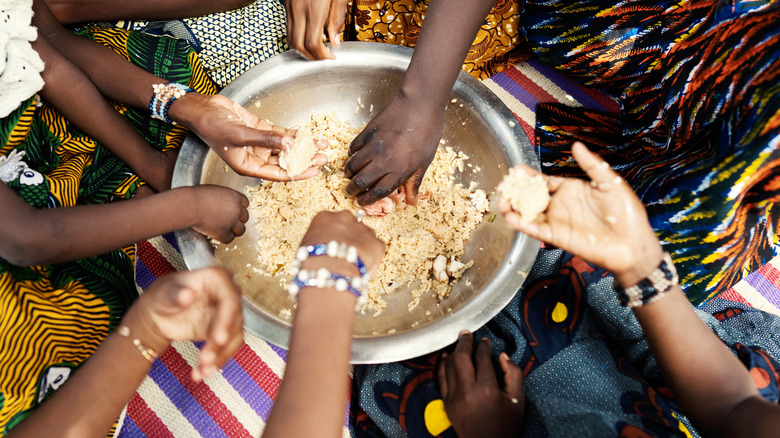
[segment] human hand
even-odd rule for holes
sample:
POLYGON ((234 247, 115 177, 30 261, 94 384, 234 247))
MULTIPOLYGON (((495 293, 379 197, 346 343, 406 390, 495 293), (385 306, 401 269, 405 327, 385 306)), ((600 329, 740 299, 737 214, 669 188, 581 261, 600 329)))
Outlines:
POLYGON ((199 364, 192 369, 192 377, 195 382, 211 376, 235 353, 243 341, 243 318, 241 310, 241 292, 232 279, 232 275, 227 269, 220 267, 210 267, 194 271, 180 272, 162 277, 154 283, 148 289, 130 309, 122 321, 143 344, 159 354, 174 340, 206 341, 199 355, 199 364))
MULTIPOLYGON (((572 148, 574 158, 590 178, 591 182, 578 179, 545 176, 551 197, 547 211, 528 223, 524 223, 504 199, 499 201, 499 208, 510 226, 533 237, 561 248, 613 272, 617 280, 625 287, 633 286, 646 277, 660 264, 664 252, 649 223, 644 206, 627 183, 600 158, 592 153, 581 143, 575 143, 572 148)), ((523 165, 525 171, 532 174, 537 172, 523 165)))
POLYGON ((400 186, 404 185, 407 205, 417 205, 418 191, 426 170, 434 158, 442 134, 444 111, 411 102, 399 93, 366 127, 351 143, 349 152, 351 156, 345 166, 345 175, 352 180, 346 188, 347 195, 356 197, 357 202, 365 207, 389 195, 400 186))
MULTIPOLYGON (((322 211, 315 216, 301 242, 301 246, 320 244, 334 240, 356 248, 361 259, 365 265, 368 272, 371 273, 375 270, 384 254, 385 246, 383 242, 377 238, 373 230, 361 223, 349 211, 332 212, 322 211)), ((310 257, 304 261, 303 266, 307 269, 317 269, 321 267, 329 268, 334 262, 331 257, 310 257)))
POLYGON ((215 185, 200 185, 191 187, 193 200, 190 204, 195 210, 195 224, 192 228, 196 231, 207 236, 218 240, 223 243, 228 243, 245 232, 245 224, 248 220, 249 216, 248 210, 249 202, 246 196, 232 189, 215 185))
MULTIPOLYGON (((184 113, 185 124, 234 170, 239 174, 274 181, 292 181, 287 172, 279 166, 278 154, 281 150, 293 146, 295 131, 273 126, 266 121, 262 120, 228 98, 220 95, 207 96, 194 93, 188 93, 173 103, 171 108, 184 113), (183 105, 178 107, 178 100, 182 100, 183 105), (197 115, 188 117, 188 113, 197 115)), ((314 158, 312 166, 302 174, 295 177, 296 181, 319 175, 319 167, 327 162, 327 156, 317 153, 314 158)), ((323 142, 316 142, 317 148, 324 149, 328 145, 323 142)))
POLYGON ((518 437, 522 425, 525 403, 521 370, 503 352, 498 359, 504 374, 504 390, 499 388, 496 376, 490 360, 490 343, 488 339, 483 339, 479 342, 475 356, 472 361, 472 352, 473 336, 469 331, 462 331, 459 336, 457 345, 452 355, 442 354, 437 373, 438 382, 447 415, 455 430, 460 438, 478 437, 518 437))
POLYGON ((344 0, 285 0, 285 6, 287 13, 287 41, 291 48, 297 51, 310 60, 335 59, 333 53, 325 44, 323 40, 323 28, 327 33, 328 38, 335 48, 340 44, 340 35, 344 25, 348 1, 344 0))

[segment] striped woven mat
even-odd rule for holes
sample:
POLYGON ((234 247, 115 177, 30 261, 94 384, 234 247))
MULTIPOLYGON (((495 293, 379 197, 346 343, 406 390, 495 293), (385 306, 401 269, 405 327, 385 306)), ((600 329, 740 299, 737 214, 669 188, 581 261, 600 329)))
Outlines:
MULTIPOLYGON (((149 375, 129 402, 119 437, 258 437, 262 431, 278 391, 287 353, 246 332, 245 342, 219 375, 197 384, 189 379, 191 369, 197 358, 198 344, 190 342, 176 342, 155 362, 149 375)), ((559 102, 575 106, 580 105, 599 110, 618 111, 618 105, 609 98, 578 86, 538 60, 531 59, 483 82, 511 109, 533 143, 534 109, 538 102, 559 102)), ((775 259, 722 295, 726 298, 745 303, 769 312, 780 314, 780 260, 775 259)), ((172 233, 139 244, 137 254, 137 284, 144 289, 157 278, 174 271, 186 269, 172 233)))

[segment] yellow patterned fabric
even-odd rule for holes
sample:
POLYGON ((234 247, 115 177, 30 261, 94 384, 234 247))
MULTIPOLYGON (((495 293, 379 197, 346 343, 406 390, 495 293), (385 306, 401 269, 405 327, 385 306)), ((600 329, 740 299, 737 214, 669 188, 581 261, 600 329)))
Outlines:
MULTIPOLYGON (((344 40, 382 42, 411 47, 415 47, 428 6, 429 0, 389 0, 385 1, 363 0, 353 0, 349 7, 344 40)), ((520 2, 512 0, 499 0, 492 10, 479 30, 464 62, 463 69, 478 79, 485 79, 526 58, 526 52, 517 46, 524 40, 520 26, 520 2)))
MULTIPOLYGON (((136 248, 132 245, 90 258, 45 266, 16 266, 0 257, 0 437, 31 414, 37 406, 61 386, 82 362, 90 356, 116 325, 137 296, 133 264, 136 248)), ((29 167, 5 184, 28 204, 37 209, 61 208, 100 204, 132 197, 143 183, 133 171, 106 148, 83 133, 47 102, 37 103, 33 96, 0 122, 0 156, 6 156, 13 151, 24 152, 23 160, 29 167)), ((165 80, 185 84, 204 94, 214 94, 216 87, 203 70, 197 57, 185 42, 116 29, 84 28, 75 31, 112 48, 131 62, 165 80)), ((187 133, 186 128, 151 119, 147 111, 116 105, 117 111, 154 147, 163 150, 180 146, 187 133)), ((83 239, 99 238, 86 235, 83 239)))

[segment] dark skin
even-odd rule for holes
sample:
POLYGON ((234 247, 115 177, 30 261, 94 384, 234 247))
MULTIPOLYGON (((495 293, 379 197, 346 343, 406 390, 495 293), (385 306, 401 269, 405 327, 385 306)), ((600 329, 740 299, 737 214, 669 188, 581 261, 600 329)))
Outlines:
POLYGON ((132 339, 138 339, 146 347, 160 354, 175 340, 204 340, 205 344, 199 355, 199 364, 193 367, 192 378, 196 381, 212 376, 235 352, 243 343, 243 319, 241 311, 241 292, 232 280, 232 274, 223 268, 213 267, 196 271, 171 274, 156 281, 128 311, 121 323, 130 329, 130 337, 123 337, 115 333, 108 336, 97 350, 63 386, 28 418, 10 432, 9 437, 34 437, 51 436, 90 437, 105 436, 127 402, 150 371, 151 364, 132 343, 132 339))
MULTIPOLYGON (((696 314, 678 284, 659 300, 633 310, 644 331, 651 349, 682 410, 704 436, 721 437, 774 437, 780 435, 780 406, 768 402, 760 396, 748 371, 696 314)), ((546 211, 529 222, 523 221, 506 200, 500 200, 499 207, 510 226, 533 237, 563 249, 610 270, 624 288, 633 286, 657 268, 663 258, 663 250, 650 225, 642 203, 627 184, 602 160, 587 150, 584 145, 576 143, 572 149, 574 157, 592 181, 544 176, 552 199, 546 211)), ((481 399, 495 407, 488 409, 482 404, 470 403, 466 392, 450 401, 445 398, 445 407, 459 437, 476 436, 468 425, 489 424, 505 418, 506 394, 497 387, 490 385, 481 399), (499 420, 486 420, 496 415, 499 420)), ((461 353, 460 360, 450 358, 446 362, 447 379, 442 394, 450 391, 451 371, 467 380, 473 367, 469 353, 472 342, 470 336, 462 335, 454 355, 461 353)), ((514 436, 518 424, 507 424, 506 429, 490 436, 514 436)), ((510 393, 513 384, 521 382, 507 380, 505 392, 510 393)), ((479 349, 486 346, 478 346, 477 363, 485 360, 479 349)), ((517 166, 530 174, 538 172, 525 166, 517 166)))
MULTIPOLYGON (((352 142, 345 172, 351 180, 346 193, 355 197, 360 205, 368 205, 389 195, 399 187, 404 186, 408 205, 417 205, 419 186, 435 154, 442 131, 445 108, 467 52, 479 28, 496 0, 435 0, 430 3, 422 30, 411 61, 397 93, 386 106, 352 142)), ((288 3, 288 15, 291 23, 288 27, 288 36, 291 46, 311 59, 332 58, 332 53, 324 44, 322 31, 327 23, 327 32, 331 41, 338 41, 333 35, 334 29, 343 27, 343 21, 331 20, 334 11, 341 9, 341 2, 334 0, 309 0, 302 2, 293 2, 293 8, 288 3)))
POLYGON ((125 20, 166 20, 189 17, 196 17, 222 11, 232 10, 252 4, 252 0, 218 0, 206 2, 197 0, 181 0, 161 2, 150 0, 140 0, 131 2, 112 0, 46 0, 46 2, 59 21, 64 24, 70 24, 82 22, 125 20))
MULTIPOLYGON (((274 406, 263 433, 263 437, 342 437, 345 397, 349 387, 348 364, 350 354, 356 299, 351 293, 330 288, 320 288, 307 287, 300 290, 292 329, 288 359, 283 380, 274 406)), ((373 230, 358 222, 353 215, 346 211, 338 212, 321 212, 314 218, 300 245, 325 243, 331 240, 342 242, 355 247, 369 271, 373 272, 384 254, 384 243, 375 236, 373 230)), ((342 259, 325 256, 310 257, 302 263, 301 269, 314 270, 323 267, 334 273, 346 276, 360 275, 356 267, 342 259)))
MULTIPOLYGON (((277 181, 289 181, 290 177, 278 164, 278 152, 293 144, 294 131, 272 126, 223 96, 208 96, 191 92, 171 103, 168 116, 174 121, 189 128, 234 170, 243 175, 277 181)), ((153 85, 168 82, 137 67, 107 47, 83 37, 78 36, 65 29, 49 10, 44 0, 35 0, 33 24, 39 29, 39 35, 52 47, 75 66, 74 70, 81 70, 103 96, 113 101, 121 102, 138 109, 146 110, 153 95, 153 85)), ((124 159, 121 155, 128 133, 113 136, 113 141, 109 141, 113 130, 91 123, 82 127, 89 135, 94 130, 103 128, 104 134, 96 133, 110 150, 124 159)), ((313 161, 312 167, 296 179, 308 178, 319 174, 318 167, 328 161, 326 156, 318 154, 313 161)), ((139 151, 141 139, 132 141, 137 147, 124 155, 142 155, 151 153, 139 151)), ((142 165, 134 166, 129 157, 128 164, 143 177, 146 167, 142 165)), ((175 159, 164 159, 169 165, 169 171, 163 181, 169 181, 175 159)), ((82 111, 81 114, 67 114, 77 119, 91 113, 82 111)), ((94 101, 85 99, 83 105, 93 105, 94 101)))
MULTIPOLYGON (((164 153, 153 148, 136 132, 108 102, 85 74, 44 38, 40 37, 31 44, 47 66, 41 74, 45 84, 40 93, 43 99, 58 109, 63 116, 80 129, 91 134, 91 138, 105 146, 132 169, 157 192, 170 188, 171 178, 177 155, 176 151, 164 153)), ((45 8, 38 8, 42 3, 37 3, 34 9, 37 18, 47 15, 45 8)), ((45 27, 45 20, 34 20, 34 24, 45 27)))
POLYGON ((245 223, 248 219, 248 199, 243 195, 226 187, 205 185, 179 188, 151 196, 114 203, 38 210, 28 205, 6 185, 0 182, 0 204, 5 212, 0 219, 0 257, 18 266, 44 265, 81 259, 103 253, 175 230, 191 227, 203 234, 226 243, 245 231, 245 223))
POLYGON ((490 358, 490 341, 484 337, 477 345, 476 352, 472 357, 473 336, 469 331, 462 331, 455 349, 451 354, 443 353, 438 366, 437 377, 439 387, 448 417, 460 438, 516 436, 520 433, 525 406, 525 398, 522 381, 522 371, 503 352, 499 357, 499 362, 504 374, 504 389, 500 389, 490 358))

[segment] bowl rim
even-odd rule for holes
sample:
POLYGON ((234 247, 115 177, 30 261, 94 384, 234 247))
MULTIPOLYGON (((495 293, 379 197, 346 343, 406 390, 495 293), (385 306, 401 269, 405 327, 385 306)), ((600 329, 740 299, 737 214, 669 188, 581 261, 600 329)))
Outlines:
MULTIPOLYGON (((461 330, 474 331, 489 321, 508 304, 520 288, 538 253, 539 241, 516 231, 504 262, 494 277, 485 287, 497 288, 498 292, 487 298, 483 295, 476 294, 463 303, 459 309, 417 329, 371 337, 353 337, 350 363, 357 364, 383 363, 408 359, 443 348, 456 341, 461 330)), ((308 61, 294 51, 283 52, 257 65, 229 84, 219 93, 244 106, 261 97, 263 90, 286 78, 292 70, 309 72, 349 65, 365 65, 365 54, 381 54, 383 66, 406 70, 414 50, 405 47, 381 43, 359 42, 344 42, 335 50, 336 60, 308 61)), ((483 102, 490 120, 496 123, 497 135, 512 167, 520 162, 540 171, 540 166, 532 145, 511 111, 488 87, 462 70, 452 92, 456 98, 474 97, 483 102)), ((189 134, 183 144, 173 173, 172 188, 201 184, 204 163, 211 149, 193 134, 189 134)), ((258 305, 242 295, 244 328, 273 345, 285 349, 289 346, 290 324, 261 317, 258 305)), ((175 236, 185 263, 190 270, 217 265, 212 246, 206 237, 190 229, 175 231, 175 236)))

